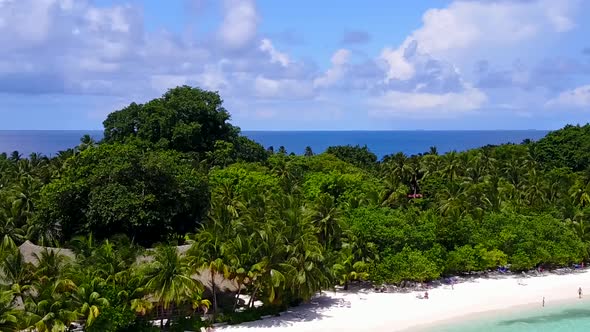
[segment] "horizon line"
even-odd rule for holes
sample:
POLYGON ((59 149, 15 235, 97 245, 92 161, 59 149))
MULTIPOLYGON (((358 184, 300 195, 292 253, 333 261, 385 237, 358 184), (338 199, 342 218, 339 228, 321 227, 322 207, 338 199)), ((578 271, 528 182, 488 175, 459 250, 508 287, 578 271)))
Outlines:
MULTIPOLYGON (((390 132, 394 131, 398 132, 403 131, 553 131, 559 129, 537 129, 533 128, 527 129, 504 129, 500 128, 492 129, 244 129, 240 128, 240 132, 390 132)), ((90 131, 104 131, 104 129, 0 129, 0 132, 7 132, 11 131, 15 132, 20 131, 22 132, 27 131, 67 131, 71 132, 90 131)))

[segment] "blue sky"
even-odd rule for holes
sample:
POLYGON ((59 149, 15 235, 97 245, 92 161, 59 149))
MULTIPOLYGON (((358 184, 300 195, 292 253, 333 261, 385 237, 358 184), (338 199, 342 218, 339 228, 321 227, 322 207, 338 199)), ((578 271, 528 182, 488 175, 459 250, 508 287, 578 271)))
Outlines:
POLYGON ((220 92, 235 124, 246 130, 525 129, 556 129, 568 123, 587 123, 590 108, 590 2, 582 0, 437 0, 403 1, 369 0, 361 2, 328 0, 317 1, 237 0, 0 0, 0 129, 100 129, 107 114, 134 102, 144 102, 161 95, 170 87, 186 84, 220 92))

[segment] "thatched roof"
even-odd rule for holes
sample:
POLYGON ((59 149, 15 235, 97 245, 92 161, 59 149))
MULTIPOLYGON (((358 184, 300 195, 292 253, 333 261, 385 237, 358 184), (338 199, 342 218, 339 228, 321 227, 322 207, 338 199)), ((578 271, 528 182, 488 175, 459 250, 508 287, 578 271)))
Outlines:
POLYGON ((26 262, 35 264, 39 262, 35 256, 40 257, 43 251, 47 250, 54 253, 58 253, 67 257, 74 259, 75 255, 73 251, 69 249, 48 247, 38 246, 27 240, 23 244, 19 246, 19 250, 23 257, 26 262))
MULTIPOLYGON (((26 262, 34 264, 38 263, 36 256, 40 257, 42 252, 47 249, 48 251, 58 253, 74 260, 75 256, 73 251, 69 249, 38 246, 27 240, 19 248, 19 250, 23 256, 26 262)), ((237 291, 237 284, 230 280, 225 279, 222 274, 217 274, 215 277, 216 288, 222 291, 228 291, 233 292, 237 291)), ((203 269, 200 273, 193 275, 193 278, 200 281, 207 288, 211 289, 211 280, 210 273, 203 269)), ((154 249, 147 249, 147 254, 137 257, 137 263, 144 263, 151 262, 154 258, 148 254, 154 249)), ((185 254, 192 245, 182 245, 177 247, 177 251, 181 254, 185 254)))

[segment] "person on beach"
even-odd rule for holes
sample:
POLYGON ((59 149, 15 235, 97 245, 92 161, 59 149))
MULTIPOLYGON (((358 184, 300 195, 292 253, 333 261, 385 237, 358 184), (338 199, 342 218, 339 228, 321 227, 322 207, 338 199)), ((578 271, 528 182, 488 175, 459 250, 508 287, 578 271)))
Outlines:
POLYGON ((429 295, 427 290, 424 295, 424 299, 429 299, 429 295))
POLYGON ((543 297, 542 303, 542 307, 546 306, 545 305, 545 297, 543 297))
POLYGON ((582 289, 580 286, 578 290, 579 297, 581 300, 582 296, 582 289))

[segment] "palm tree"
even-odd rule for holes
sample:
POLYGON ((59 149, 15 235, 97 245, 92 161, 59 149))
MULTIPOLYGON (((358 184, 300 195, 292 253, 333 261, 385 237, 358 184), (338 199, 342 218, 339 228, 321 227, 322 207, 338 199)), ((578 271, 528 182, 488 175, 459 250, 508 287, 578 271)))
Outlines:
POLYGON ((214 227, 210 227, 202 230, 198 233, 196 239, 188 253, 191 258, 193 265, 199 270, 203 269, 208 271, 210 276, 213 305, 213 312, 217 313, 218 310, 216 276, 220 274, 224 275, 228 274, 227 266, 223 259, 223 250, 224 240, 220 235, 220 231, 214 227))
POLYGON ((7 248, 15 247, 23 242, 25 238, 25 234, 22 227, 23 225, 21 216, 19 212, 19 208, 9 200, 5 199, 0 204, 0 235, 2 243, 2 247, 7 248))
MULTIPOLYGON (((276 261, 277 267, 275 270, 279 271, 285 278, 286 285, 290 285, 290 291, 299 298, 306 300, 312 297, 318 290, 328 286, 328 273, 324 264, 324 260, 322 246, 318 239, 316 228, 309 219, 305 217, 304 208, 297 197, 287 196, 283 198, 279 211, 280 215, 278 220, 282 221, 280 228, 286 242, 284 250, 286 257, 285 262, 276 261)), ((267 278, 271 283, 269 301, 272 303, 275 297, 275 288, 283 287, 280 282, 276 287, 278 279, 272 280, 267 278)), ((272 274, 278 274, 273 271, 269 277, 273 277, 272 274)), ((270 264, 271 269, 274 264, 270 264)), ((331 213, 335 215, 336 211, 331 213)))
POLYGON ((317 230, 320 243, 324 246, 324 249, 332 248, 332 244, 340 239, 342 231, 340 224, 340 219, 342 214, 335 201, 331 195, 322 193, 317 198, 309 213, 310 220, 317 230))
POLYGON ((367 273, 368 265, 362 260, 358 258, 358 253, 355 252, 352 244, 344 243, 339 254, 338 262, 334 264, 333 269, 335 276, 340 283, 340 284, 344 286, 344 290, 348 290, 349 283, 352 281, 363 280, 367 278, 369 274, 367 273))
POLYGON ((524 191, 525 198, 530 206, 539 207, 546 202, 546 189, 545 184, 541 176, 536 172, 535 168, 531 168, 527 175, 526 183, 524 185, 524 191))
POLYGON ((75 309, 71 300, 71 294, 76 291, 76 285, 70 280, 65 279, 61 280, 57 280, 46 283, 41 283, 36 286, 36 296, 28 298, 25 304, 26 311, 31 314, 28 328, 33 328, 39 332, 64 332, 69 330, 70 324, 78 319, 78 314, 75 309))
POLYGON ((108 300, 100 295, 100 289, 105 282, 99 278, 93 278, 90 282, 83 284, 77 288, 76 292, 73 295, 73 300, 77 305, 79 314, 84 318, 85 323, 85 327, 90 327, 100 314, 102 308, 107 307, 109 304, 108 300))
MULTIPOLYGON (((153 296, 155 301, 159 303, 165 311, 168 311, 168 324, 170 324, 172 313, 169 309, 171 305, 179 306, 184 303, 188 303, 192 299, 195 292, 202 292, 202 285, 192 278, 193 268, 188 257, 179 255, 175 246, 158 246, 155 251, 153 258, 154 260, 147 268, 145 272, 146 282, 146 287, 153 296)), ((161 328, 163 325, 163 317, 161 323, 161 328)))
POLYGON ((438 156, 438 150, 436 146, 430 146, 428 151, 427 154, 430 155, 438 156))
POLYGON ((381 194, 381 205, 384 206, 395 207, 404 205, 407 201, 407 186, 401 182, 400 178, 391 173, 387 175, 384 179, 384 184, 385 188, 381 194))
POLYGON ((36 319, 33 319, 33 323, 30 327, 35 329, 35 331, 42 332, 67 332, 71 323, 75 321, 78 317, 77 313, 69 307, 68 300, 59 298, 50 298, 39 301, 37 303, 30 301, 27 306, 30 309, 26 309, 33 313, 36 319))
POLYGON ((590 223, 586 220, 588 216, 584 211, 578 211, 574 217, 570 219, 566 220, 566 221, 574 231, 578 235, 580 239, 584 240, 584 242, 590 242, 590 223))
POLYGON ((14 199, 12 203, 18 210, 19 215, 21 215, 21 225, 24 225, 28 219, 35 209, 34 202, 36 200, 38 200, 41 186, 42 184, 39 180, 31 176, 26 176, 21 179, 14 189, 15 193, 14 199))
POLYGON ((31 288, 33 283, 33 267, 31 263, 26 263, 22 254, 18 249, 14 249, 11 253, 7 254, 2 260, 0 266, 0 279, 1 283, 10 286, 15 296, 19 298, 23 304, 25 301, 25 296, 31 288))
POLYGON ((413 194, 416 195, 420 190, 420 184, 421 180, 425 177, 427 173, 423 168, 418 157, 414 156, 409 159, 408 168, 409 186, 413 194))
POLYGON ((451 151, 443 156, 443 166, 442 173, 446 175, 447 179, 451 182, 457 179, 460 175, 462 170, 461 161, 459 158, 459 154, 455 151, 451 151))
POLYGON ((13 151, 10 155, 9 159, 14 162, 21 160, 22 156, 18 151, 13 151))
POLYGON ((208 222, 196 235, 192 241, 192 246, 187 254, 191 259, 194 266, 198 269, 204 269, 208 271, 211 279, 211 287, 213 302, 213 312, 217 313, 218 308, 217 299, 217 287, 215 279, 218 274, 226 275, 228 274, 224 251, 228 240, 234 238, 236 234, 236 230, 240 228, 240 219, 239 211, 245 209, 244 205, 234 194, 233 188, 228 185, 225 185, 220 200, 212 204, 208 216, 208 222))
POLYGON ((94 244, 91 236, 84 242, 77 242, 78 247, 75 251, 88 256, 79 260, 88 271, 92 272, 93 276, 101 278, 110 283, 121 281, 129 277, 131 271, 131 267, 136 261, 138 250, 131 244, 120 243, 116 245, 108 239, 98 246, 91 248, 96 245, 94 244))
POLYGON ((61 254, 59 250, 53 250, 45 248, 40 255, 34 253, 33 255, 37 262, 37 266, 35 271, 35 275, 38 280, 42 282, 48 281, 51 282, 58 280, 62 277, 69 262, 69 258, 66 256, 61 254))
POLYGON ((511 184, 516 188, 520 188, 524 171, 524 166, 521 159, 512 158, 505 165, 503 169, 504 175, 511 184))
POLYGON ((459 185, 453 182, 452 182, 439 194, 440 198, 440 204, 439 208, 440 212, 444 215, 459 215, 463 214, 464 208, 463 210, 465 196, 465 192, 463 188, 459 185))
POLYGON ((466 182, 476 184, 480 183, 484 181, 487 174, 487 170, 484 164, 483 157, 481 153, 474 157, 469 160, 468 166, 465 173, 466 173, 464 178, 466 182))
POLYGON ((19 312, 15 310, 13 305, 14 301, 14 296, 13 291, 10 290, 6 291, 0 291, 0 331, 7 332, 16 332, 20 330, 18 322, 19 322, 18 316, 19 312))
POLYGON ((225 254, 228 259, 226 278, 235 281, 237 285, 237 288, 234 305, 234 311, 237 306, 239 301, 239 297, 243 286, 249 281, 248 272, 250 269, 249 263, 251 260, 253 244, 252 245, 251 237, 247 235, 243 233, 238 233, 226 243, 224 248, 225 254))
POLYGON ((590 181, 584 180, 582 181, 577 181, 571 190, 571 196, 574 200, 577 205, 582 208, 590 206, 590 181))
POLYGON ((78 151, 83 151, 87 149, 96 145, 96 143, 95 141, 90 135, 86 134, 80 138, 80 143, 77 148, 78 151))
POLYGON ((400 152, 392 156, 385 157, 383 165, 386 173, 384 174, 390 173, 394 177, 399 179, 403 183, 407 183, 410 173, 411 175, 412 170, 409 164, 409 159, 404 153, 400 152))
POLYGON ((279 179, 282 187, 285 192, 292 193, 297 187, 298 181, 301 177, 301 170, 295 165, 288 161, 287 157, 283 157, 277 160, 277 164, 273 165, 272 171, 279 179))

